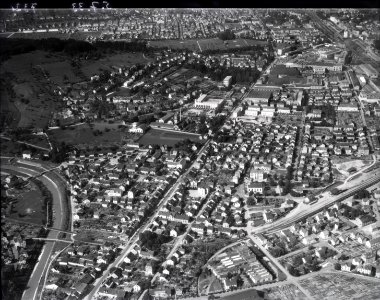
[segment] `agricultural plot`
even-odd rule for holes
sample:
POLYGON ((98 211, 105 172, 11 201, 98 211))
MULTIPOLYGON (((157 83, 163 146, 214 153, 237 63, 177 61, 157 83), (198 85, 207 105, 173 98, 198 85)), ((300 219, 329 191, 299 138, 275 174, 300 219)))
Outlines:
POLYGON ((199 139, 199 135, 182 132, 169 131, 156 129, 150 129, 146 134, 142 136, 138 142, 139 143, 145 145, 153 145, 151 144, 164 145, 173 146, 177 143, 183 140, 188 139, 192 140, 193 141, 202 141, 199 139))
POLYGON ((265 293, 265 295, 266 299, 270 300, 285 299, 292 300, 301 299, 305 299, 306 297, 303 293, 298 287, 293 284, 288 284, 286 285, 276 286, 261 290, 265 293))
POLYGON ((337 300, 354 299, 379 299, 380 289, 380 285, 376 282, 369 280, 351 276, 344 274, 329 273, 327 274, 317 274, 314 276, 299 281, 304 288, 308 290, 313 297, 320 299, 333 299, 337 300))

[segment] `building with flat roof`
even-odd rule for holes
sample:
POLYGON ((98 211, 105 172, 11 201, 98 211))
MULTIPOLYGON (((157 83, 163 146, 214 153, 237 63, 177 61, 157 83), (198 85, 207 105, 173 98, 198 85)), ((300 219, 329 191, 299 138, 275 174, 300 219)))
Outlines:
POLYGON ((208 98, 208 95, 206 94, 201 94, 194 102, 194 107, 208 110, 215 109, 217 109, 224 101, 224 99, 212 98, 208 98))
POLYGON ((223 81, 223 85, 227 87, 229 87, 231 85, 232 77, 233 76, 226 76, 223 81))
POLYGON ((254 87, 256 88, 252 89, 244 100, 249 103, 252 104, 268 103, 269 98, 271 97, 272 93, 277 91, 281 89, 280 88, 272 87, 254 87))

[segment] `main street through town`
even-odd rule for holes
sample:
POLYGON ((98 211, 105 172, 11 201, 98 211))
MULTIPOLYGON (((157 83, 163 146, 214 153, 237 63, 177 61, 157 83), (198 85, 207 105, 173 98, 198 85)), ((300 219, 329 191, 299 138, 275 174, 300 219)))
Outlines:
MULTIPOLYGON (((145 231, 156 218, 160 210, 174 194, 179 186, 184 180, 187 176, 193 167, 196 162, 196 159, 185 173, 184 173, 178 178, 176 183, 168 190, 164 196, 160 201, 156 209, 154 214, 150 217, 148 221, 136 231, 127 243, 123 251, 119 256, 104 272, 102 276, 98 278, 94 284, 94 287, 90 294, 85 297, 86 300, 91 300, 97 292, 102 284, 102 283, 108 276, 110 272, 111 268, 115 267, 121 263, 129 252, 135 245, 135 244, 139 239, 139 234, 145 231)), ((211 140, 208 140, 203 146, 200 150, 197 158, 199 158, 207 148, 211 140)))
MULTIPOLYGON (((41 177, 39 175, 47 169, 42 167, 42 165, 38 166, 37 164, 31 165, 26 164, 21 161, 21 163, 10 163, 8 159, 1 158, 1 172, 4 173, 26 177, 34 176, 38 176, 38 178, 47 188, 51 192, 53 199, 53 209, 56 213, 54 214, 53 227, 61 229, 67 216, 64 213, 65 190, 65 186, 61 179, 57 177, 57 175, 51 172, 43 174, 41 177)), ((41 289, 40 282, 45 275, 48 269, 48 265, 54 248, 56 244, 55 240, 59 238, 59 232, 57 231, 50 230, 46 239, 53 240, 50 242, 46 242, 44 246, 30 278, 27 287, 22 296, 22 300, 32 300, 36 299, 41 289)))
MULTIPOLYGON (((110 273, 111 268, 118 266, 125 258, 129 252, 135 245, 139 238, 139 234, 145 231, 157 217, 160 210, 166 204, 168 200, 172 198, 175 193, 180 185, 184 182, 184 180, 192 169, 197 160, 201 157, 204 152, 207 148, 211 141, 211 139, 208 139, 198 153, 197 157, 187 171, 180 176, 177 180, 175 184, 170 188, 161 200, 158 205, 156 209, 154 214, 150 217, 148 221, 136 231, 127 243, 121 254, 117 257, 115 261, 111 264, 108 267, 103 273, 103 275, 96 280, 94 284, 94 288, 92 290, 84 299, 89 300, 93 299, 96 294, 104 281, 110 273)), ((254 87, 256 83, 253 83, 240 99, 244 99, 248 94, 254 87)), ((173 248, 177 248, 182 237, 180 237, 173 248)), ((276 62, 274 61, 268 66, 266 70, 267 70, 276 62)), ((187 228, 187 233, 191 228, 192 222, 187 228)), ((229 116, 225 119, 228 120, 232 113, 232 111, 229 116)), ((224 125, 223 123, 221 127, 224 125)))

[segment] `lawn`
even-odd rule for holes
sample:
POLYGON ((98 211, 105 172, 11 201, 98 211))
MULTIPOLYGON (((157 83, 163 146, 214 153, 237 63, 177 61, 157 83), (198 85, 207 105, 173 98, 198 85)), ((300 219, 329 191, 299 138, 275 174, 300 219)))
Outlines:
POLYGON ((244 47, 256 45, 264 45, 268 42, 263 41, 244 39, 238 39, 229 41, 226 43, 218 38, 212 38, 210 39, 200 39, 196 40, 192 39, 186 40, 171 40, 149 41, 148 44, 149 46, 156 47, 167 47, 175 49, 188 49, 196 51, 212 50, 219 49, 227 50, 230 49, 234 49, 240 47, 244 47))
POLYGON ((53 129, 48 131, 48 134, 51 139, 59 143, 64 142, 68 144, 75 145, 80 145, 99 146, 99 147, 106 146, 110 146, 112 143, 117 144, 121 144, 125 129, 119 129, 117 124, 101 124, 95 125, 92 130, 88 124, 82 124, 80 125, 71 127, 64 129, 53 129), (98 135, 94 134, 95 130, 100 130, 102 133, 98 135), (109 131, 105 131, 107 127, 109 131))
POLYGON ((101 70, 110 70, 108 71, 114 70, 118 71, 117 69, 124 66, 128 67, 137 64, 146 64, 153 60, 148 56, 139 52, 135 53, 126 53, 113 55, 99 60, 87 61, 81 68, 86 77, 90 77, 96 74, 99 74, 101 70))
POLYGON ((138 143, 145 145, 149 145, 153 144, 173 146, 177 143, 188 138, 194 141, 202 141, 199 139, 199 135, 186 133, 187 132, 178 132, 168 131, 157 129, 150 129, 148 132, 139 139, 138 143))

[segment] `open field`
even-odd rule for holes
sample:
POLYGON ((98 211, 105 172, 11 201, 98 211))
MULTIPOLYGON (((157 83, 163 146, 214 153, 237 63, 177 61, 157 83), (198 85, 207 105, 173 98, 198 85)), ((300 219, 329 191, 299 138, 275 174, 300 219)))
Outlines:
POLYGON ((42 68, 50 75, 50 79, 54 82, 60 85, 64 85, 64 76, 67 76, 68 80, 68 82, 73 83, 83 81, 73 73, 72 67, 68 61, 63 61, 61 62, 57 62, 45 64, 42 65, 42 68))
POLYGON ((96 61, 88 61, 80 68, 87 77, 90 77, 96 74, 99 74, 101 70, 118 71, 118 68, 126 66, 127 67, 131 66, 135 64, 145 64, 153 60, 142 53, 136 52, 138 53, 127 53, 112 55, 106 58, 100 59, 96 61))
POLYGON ((5 112, 10 112, 12 115, 8 121, 13 127, 37 127, 44 128, 48 123, 52 112, 56 110, 59 104, 52 93, 52 90, 57 86, 52 82, 48 82, 44 75, 44 65, 53 71, 52 75, 59 76, 63 79, 63 75, 62 68, 56 66, 56 64, 61 64, 65 58, 58 55, 54 55, 43 51, 34 51, 32 52, 13 56, 1 64, 0 69, 0 76, 3 81, 1 94, 2 110, 2 119, 5 112))
POLYGON ((8 92, 2 88, 0 90, 0 97, 1 101, 0 110, 0 115, 1 125, 6 124, 7 124, 11 127, 17 127, 21 117, 20 111, 17 108, 14 102, 12 101, 11 100, 8 92))
POLYGON ((32 52, 16 55, 12 56, 11 58, 4 62, 2 64, 0 68, 0 74, 4 72, 8 72, 12 73, 20 80, 26 80, 27 82, 34 78, 30 71, 31 66, 36 65, 50 64, 55 62, 64 61, 64 58, 57 55, 50 54, 46 52, 37 50, 32 52))
POLYGON ((148 132, 139 139, 138 143, 145 145, 149 145, 153 144, 173 146, 177 143, 188 138, 194 141, 202 141, 199 139, 199 135, 191 134, 183 132, 165 131, 166 130, 154 129, 150 129, 148 132))
MULTIPOLYGON (((43 200, 43 196, 41 192, 37 186, 33 183, 29 181, 27 185, 20 190, 12 189, 8 195, 16 199, 13 203, 12 208, 6 216, 9 218, 42 225, 42 221, 46 220, 46 216, 44 216, 42 208, 43 200)), ((12 172, 8 170, 3 170, 7 173, 11 175, 20 175, 16 172, 12 172)))
POLYGON ((95 125, 92 130, 88 124, 83 124, 71 127, 64 129, 52 129, 47 132, 52 141, 55 141, 59 143, 64 142, 73 145, 77 145, 86 144, 90 146, 111 146, 112 143, 121 143, 124 132, 125 129, 119 129, 118 125, 112 124, 103 124, 95 125), (96 135, 94 134, 95 130, 99 130, 103 133, 96 135))
POLYGON ((212 50, 221 49, 225 50, 238 48, 239 47, 244 47, 256 45, 264 45, 268 42, 264 41, 244 39, 239 39, 228 41, 226 43, 218 38, 211 38, 213 39, 185 40, 171 40, 149 41, 148 44, 149 46, 156 47, 167 47, 175 49, 188 49, 196 51, 212 50))
POLYGON ((314 276, 299 281, 304 288, 308 290, 313 297, 321 299, 332 299, 336 300, 355 299, 364 299, 368 300, 373 299, 379 299, 380 289, 379 283, 365 278, 366 277, 361 278, 348 275, 341 272, 337 273, 322 274, 317 274, 314 276))

